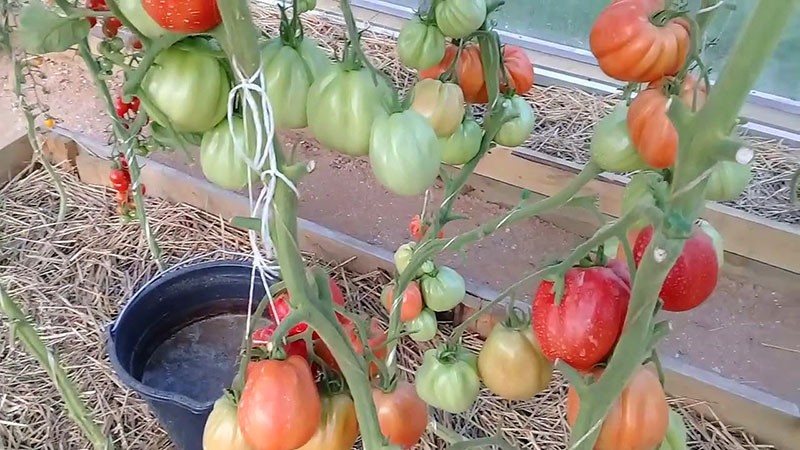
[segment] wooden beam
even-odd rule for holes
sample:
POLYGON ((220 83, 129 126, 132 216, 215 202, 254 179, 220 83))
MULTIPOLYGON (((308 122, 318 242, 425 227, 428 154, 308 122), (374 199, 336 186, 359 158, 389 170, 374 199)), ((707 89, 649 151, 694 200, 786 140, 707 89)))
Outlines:
POLYGON ((33 159, 33 150, 30 144, 25 131, 19 133, 15 133, 7 142, 0 142, 0 187, 12 179, 23 169, 31 163, 33 159))

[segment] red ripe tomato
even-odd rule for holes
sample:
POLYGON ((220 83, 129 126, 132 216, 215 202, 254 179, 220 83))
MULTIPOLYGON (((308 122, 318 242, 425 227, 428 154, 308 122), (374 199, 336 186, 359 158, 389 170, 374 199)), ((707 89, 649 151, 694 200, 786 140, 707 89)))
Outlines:
MULTIPOLYGON (((400 308, 400 320, 404 322, 410 321, 418 317, 422 311, 423 307, 423 299, 418 281, 412 281, 403 293, 400 308)), ((384 289, 382 293, 382 299, 387 311, 391 312, 393 301, 393 294, 394 284, 389 284, 384 289)))
POLYGON ((134 96, 131 101, 132 102, 128 103, 129 109, 130 112, 134 113, 134 114, 138 112, 140 107, 140 102, 139 98, 134 96))
POLYGON ((119 192, 128 190, 130 183, 130 176, 126 170, 120 169, 115 169, 110 172, 109 179, 113 188, 119 192))
MULTIPOLYGON (((678 134, 668 115, 667 106, 668 100, 663 88, 663 80, 649 85, 647 89, 637 95, 630 105, 627 116, 627 122, 632 142, 640 156, 647 164, 656 169, 670 168, 674 164, 677 156, 678 144, 678 134)), ((695 109, 699 109, 704 104, 706 97, 706 87, 704 83, 698 85, 697 79, 692 76, 687 76, 681 88, 680 99, 690 108, 695 104, 695 109), (695 103, 695 87, 697 87, 697 97, 695 103)))
POLYGON ((118 95, 115 99, 115 103, 114 103, 116 115, 120 118, 123 118, 130 109, 130 104, 124 102, 121 96, 118 95))
MULTIPOLYGON (((665 394, 657 376, 645 367, 640 367, 623 391, 608 413, 604 421, 594 449, 599 450, 649 450, 657 448, 667 434, 669 423, 669 408, 665 394)), ((570 426, 574 425, 578 415, 580 400, 574 388, 570 385, 566 401, 567 421, 570 426)), ((594 371, 595 377, 600 377, 603 371, 599 369, 594 371)))
POLYGON ((140 50, 144 47, 140 39, 134 38, 131 43, 131 47, 136 50, 140 50))
POLYGON ((107 38, 112 38, 117 36, 119 28, 121 28, 122 24, 118 18, 114 17, 108 17, 104 19, 102 30, 104 34, 107 38))
POLYGON ((506 44, 503 48, 503 64, 510 86, 505 85, 501 86, 501 92, 508 92, 509 88, 514 90, 518 95, 523 95, 529 91, 533 87, 534 77, 534 69, 531 61, 524 49, 520 47, 506 44))
MULTIPOLYGON (((667 311, 679 312, 690 310, 700 305, 710 297, 716 287, 719 276, 719 266, 713 240, 696 225, 691 236, 685 243, 681 254, 675 264, 669 272, 660 292, 660 297, 663 301, 663 309, 667 311)), ((638 267, 644 253, 652 238, 654 231, 653 226, 648 226, 639 233, 633 249, 635 261, 638 267)))
MULTIPOLYGON (((383 360, 386 358, 388 350, 385 344, 388 337, 387 331, 382 329, 380 322, 375 318, 370 319, 370 327, 368 331, 367 344, 377 358, 383 360)), ((330 366, 333 370, 340 371, 340 368, 334 356, 324 341, 318 339, 315 343, 314 350, 317 355, 330 366)), ((364 355, 364 347, 362 342, 358 335, 355 325, 349 319, 344 319, 343 326, 345 333, 350 339, 351 343, 357 354, 364 355)), ((369 369, 370 375, 375 376, 380 372, 377 364, 371 363, 369 369)))
POLYGON ((676 74, 682 67, 687 57, 690 44, 690 25, 684 18, 674 18, 662 24, 658 22, 658 14, 665 9, 665 0, 620 0, 613 2, 599 15, 590 32, 590 48, 604 73, 621 81, 638 82, 653 82, 664 76, 676 74))
POLYGON ((381 431, 387 438, 391 444, 401 446, 405 449, 409 449, 418 443, 426 429, 428 421, 428 406, 418 395, 414 386, 406 381, 400 381, 393 392, 386 393, 377 388, 373 389, 373 398, 376 408, 381 431))
POLYGON ((87 0, 86 3, 86 8, 96 11, 108 11, 108 8, 106 0, 87 0))
POLYGON ((313 437, 321 418, 321 402, 310 367, 307 361, 297 356, 291 356, 284 361, 278 360, 268 360, 251 363, 252 369, 247 378, 238 407, 238 420, 241 433, 253 450, 292 450, 302 446, 313 437))
MULTIPOLYGON (((473 44, 469 44, 462 49, 456 69, 458 83, 461 87, 466 101, 472 103, 477 103, 482 89, 485 89, 485 84, 482 64, 479 47, 473 44)), ((437 78, 448 70, 453 63, 457 53, 458 48, 451 44, 446 47, 445 56, 439 64, 428 69, 419 72, 419 79, 433 78, 437 78)))
POLYGON ((220 24, 222 20, 217 5, 217 0, 142 0, 142 5, 149 16, 163 28, 169 31, 179 33, 201 33, 211 30, 220 24))
POLYGON ((91 17, 87 17, 87 21, 89 22, 90 28, 93 28, 97 23, 97 18, 93 16, 89 16, 91 17))
MULTIPOLYGON (((273 299, 273 304, 267 306, 267 311, 269 316, 273 321, 278 322, 288 316, 291 312, 291 307, 289 303, 290 296, 288 292, 284 292, 273 299)), ((333 279, 329 277, 329 284, 334 303, 340 306, 344 306, 345 302, 344 294, 333 279)), ((308 323, 302 322, 291 329, 287 335, 291 336, 305 332, 308 328, 308 323)), ((315 331, 312 336, 317 339, 318 335, 315 331)), ((339 316, 341 320, 343 318, 339 316)))
MULTIPOLYGON (((272 348, 271 341, 274 333, 277 328, 277 324, 270 324, 270 325, 257 329, 252 333, 253 339, 253 346, 272 348)), ((284 346, 287 356, 296 355, 308 360, 308 351, 304 340, 296 340, 298 341, 289 342, 284 346)))
POLYGON ((544 354, 551 362, 561 358, 577 370, 589 370, 596 364, 603 361, 613 349, 621 333, 629 301, 630 291, 623 280, 611 269, 606 267, 576 268, 567 271, 565 275, 565 289, 560 305, 556 305, 552 281, 542 281, 534 297, 532 314, 533 318, 533 330, 544 354))

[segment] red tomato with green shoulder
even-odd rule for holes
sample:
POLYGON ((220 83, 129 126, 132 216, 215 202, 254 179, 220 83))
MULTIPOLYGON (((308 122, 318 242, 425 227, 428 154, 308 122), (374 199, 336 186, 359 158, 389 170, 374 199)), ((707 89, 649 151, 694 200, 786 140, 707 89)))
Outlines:
MULTIPOLYGON (((274 298, 272 304, 267 305, 267 313, 272 320, 277 322, 284 319, 290 314, 292 309, 289 302, 290 298, 288 290, 274 298)), ((333 278, 329 277, 329 285, 333 301, 337 305, 344 306, 345 302, 344 294, 333 278)), ((302 322, 290 329, 288 335, 291 336, 305 332, 308 328, 308 323, 302 322)), ((312 336, 316 339, 318 336, 315 331, 312 336)))
POLYGON ((399 381, 395 389, 391 392, 384 392, 378 388, 373 388, 373 400, 375 404, 381 432, 386 436, 390 444, 400 446, 404 449, 410 449, 419 442, 427 427, 428 421, 428 406, 418 395, 413 384, 403 381, 399 381))
POLYGON ((564 293, 560 305, 555 303, 554 282, 547 280, 541 282, 534 296, 532 313, 534 333, 544 355, 551 361, 561 359, 578 370, 589 370, 596 364, 601 362, 610 354, 617 342, 621 333, 630 297, 630 290, 623 280, 610 268, 597 266, 589 268, 573 267, 566 272, 564 293))
POLYGON ((142 0, 142 5, 149 16, 164 29, 176 33, 201 33, 211 30, 221 23, 222 19, 217 4, 217 0, 142 0))
MULTIPOLYGON (((712 238, 695 225, 691 235, 685 243, 681 254, 667 276, 659 295, 663 302, 663 310, 673 312, 681 312, 690 310, 695 308, 707 300, 713 292, 718 282, 720 269, 717 258, 717 253, 712 238)), ((644 253, 652 238, 654 231, 653 226, 649 226, 640 231, 633 248, 634 258, 638 268, 644 253)))
POLYGON ((267 360, 251 363, 252 369, 247 378, 238 407, 238 420, 242 435, 253 450, 294 450, 308 442, 315 434, 321 418, 321 401, 309 363, 299 356, 291 356, 285 360, 267 360))

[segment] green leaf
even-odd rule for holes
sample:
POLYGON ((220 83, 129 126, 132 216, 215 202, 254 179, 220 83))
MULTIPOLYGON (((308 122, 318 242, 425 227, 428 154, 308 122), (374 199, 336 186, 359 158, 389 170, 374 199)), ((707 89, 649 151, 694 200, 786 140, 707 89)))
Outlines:
POLYGON ((64 51, 77 44, 88 35, 90 28, 89 23, 84 17, 70 18, 58 15, 55 11, 48 9, 42 2, 34 0, 23 9, 20 19, 19 38, 24 49, 29 52, 38 54, 58 52, 64 51))

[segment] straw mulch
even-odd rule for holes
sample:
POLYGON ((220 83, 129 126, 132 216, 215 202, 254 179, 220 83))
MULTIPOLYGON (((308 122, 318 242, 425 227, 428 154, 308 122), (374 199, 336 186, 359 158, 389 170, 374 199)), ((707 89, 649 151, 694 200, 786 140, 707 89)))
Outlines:
MULTIPOLYGON (((525 146, 530 149, 578 163, 585 163, 589 157, 589 146, 594 126, 621 98, 617 95, 601 96, 570 88, 552 86, 547 88, 537 87, 526 96, 535 106, 537 113, 537 127, 525 146)), ((736 201, 725 203, 730 206, 766 218, 791 224, 800 224, 800 206, 790 204, 790 178, 800 167, 800 149, 788 146, 782 142, 746 135, 745 140, 756 150, 753 180, 743 195, 736 201)), ((373 28, 363 33, 362 44, 375 65, 393 77, 399 89, 404 92, 415 82, 416 74, 404 67, 396 58, 394 37, 373 28)), ((340 55, 345 41, 345 31, 340 18, 317 13, 304 17, 306 34, 316 40, 331 54, 340 55)), ((252 8, 257 23, 271 35, 275 35, 278 23, 277 7, 253 3, 252 8)))
MULTIPOLYGON (((104 330, 132 292, 157 272, 138 224, 125 225, 115 216, 112 191, 83 184, 69 173, 62 174, 68 192, 69 210, 66 222, 56 227, 57 195, 45 171, 32 168, 0 189, 0 281, 35 321, 46 344, 57 353, 105 431, 116 439, 118 449, 171 449, 169 440, 141 401, 116 380, 105 355, 104 330)), ((70 421, 46 373, 21 347, 12 341, 6 319, 0 322, 0 449, 84 449, 88 445, 70 421)), ((563 403, 566 386, 558 376, 549 390, 526 403, 509 403, 484 392, 472 411, 458 416, 437 414, 437 420, 468 437, 493 435, 500 424, 507 439, 524 449, 564 449, 567 436, 563 403)), ((245 233, 227 226, 224 220, 187 205, 174 205, 162 200, 148 199, 148 214, 168 264, 203 259, 240 259, 247 247, 245 233)), ((694 448, 709 450, 762 449, 745 433, 699 417, 686 410, 693 401, 672 399, 672 404, 686 415, 694 448)), ((380 286, 389 278, 381 272, 359 275, 336 269, 334 273, 346 290, 350 308, 375 315, 386 323, 386 315, 379 301, 380 286)), ((411 377, 428 345, 418 345, 409 340, 403 344, 399 362, 406 375, 411 377)), ((420 448, 429 449, 443 448, 445 444, 428 435, 420 448)), ((470 348, 477 349, 481 342, 473 335, 465 339, 470 348)), ((442 330, 447 333, 450 325, 444 324, 442 330)))

